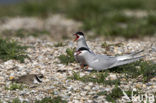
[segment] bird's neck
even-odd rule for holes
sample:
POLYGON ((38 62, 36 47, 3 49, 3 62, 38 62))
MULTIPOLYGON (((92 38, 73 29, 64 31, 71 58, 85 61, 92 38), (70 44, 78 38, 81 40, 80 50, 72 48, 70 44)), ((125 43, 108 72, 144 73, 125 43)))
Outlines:
POLYGON ((81 48, 82 46, 88 48, 88 44, 87 46, 86 41, 84 37, 83 39, 79 40, 78 41, 78 48, 81 48))

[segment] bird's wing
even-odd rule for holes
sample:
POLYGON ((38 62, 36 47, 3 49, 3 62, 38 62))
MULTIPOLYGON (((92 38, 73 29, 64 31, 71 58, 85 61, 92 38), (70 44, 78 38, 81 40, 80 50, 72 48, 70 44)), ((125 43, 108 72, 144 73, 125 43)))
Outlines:
POLYGON ((106 55, 95 55, 94 60, 93 58, 92 63, 91 61, 89 66, 96 70, 104 70, 108 68, 114 64, 115 62, 116 64, 116 58, 115 57, 111 57, 106 55))
POLYGON ((118 66, 134 62, 146 56, 140 56, 136 55, 139 54, 143 51, 138 51, 140 52, 136 52, 131 54, 120 56, 115 57, 113 56, 102 55, 96 54, 92 54, 92 58, 90 57, 88 57, 88 58, 90 62, 88 62, 89 66, 93 68, 95 70, 103 70, 118 66))

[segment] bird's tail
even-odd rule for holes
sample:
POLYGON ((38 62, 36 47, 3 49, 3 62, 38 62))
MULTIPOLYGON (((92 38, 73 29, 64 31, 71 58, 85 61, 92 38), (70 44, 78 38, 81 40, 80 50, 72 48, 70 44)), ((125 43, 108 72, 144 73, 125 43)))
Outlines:
POLYGON ((124 56, 119 56, 118 55, 117 60, 121 61, 119 60, 125 60, 134 58, 141 57, 140 54, 145 50, 141 50, 141 51, 130 53, 132 54, 122 55, 124 56))
POLYGON ((143 52, 145 51, 143 50, 139 50, 141 51, 134 52, 128 55, 133 56, 134 56, 138 55, 143 52))
POLYGON ((139 60, 143 58, 144 57, 145 57, 145 55, 143 56, 135 57, 128 58, 130 57, 126 58, 128 59, 124 59, 122 58, 123 59, 118 59, 118 61, 111 67, 114 67, 122 65, 127 64, 138 61, 139 60))

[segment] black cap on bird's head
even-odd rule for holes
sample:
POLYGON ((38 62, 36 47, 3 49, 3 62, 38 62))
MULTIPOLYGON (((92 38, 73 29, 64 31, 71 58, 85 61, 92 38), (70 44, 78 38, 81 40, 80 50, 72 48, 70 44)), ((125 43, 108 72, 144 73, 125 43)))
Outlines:
POLYGON ((89 49, 84 47, 82 47, 78 49, 78 51, 82 51, 85 50, 89 51, 89 49))
POLYGON ((76 32, 75 34, 84 36, 83 32, 76 32))
POLYGON ((74 41, 77 41, 78 40, 80 36, 84 36, 83 32, 77 32, 74 34, 76 37, 74 41))
POLYGON ((82 51, 86 51, 90 52, 88 48, 82 47, 80 48, 76 51, 77 53, 78 56, 81 52, 82 54, 82 51))

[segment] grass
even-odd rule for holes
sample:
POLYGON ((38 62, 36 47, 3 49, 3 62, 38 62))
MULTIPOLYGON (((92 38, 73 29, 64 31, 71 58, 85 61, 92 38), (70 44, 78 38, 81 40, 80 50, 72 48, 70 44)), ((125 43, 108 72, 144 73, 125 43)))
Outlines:
POLYGON ((133 96, 137 96, 141 94, 142 94, 144 93, 139 93, 139 91, 127 90, 126 92, 125 90, 125 92, 130 99, 132 95, 132 91, 133 91, 133 96))
POLYGON ((101 36, 101 35, 109 37, 112 36, 122 36, 128 38, 140 37, 145 36, 151 36, 155 34, 156 30, 155 31, 156 23, 156 13, 153 11, 156 11, 156 6, 155 8, 156 1, 154 0, 123 0, 95 0, 68 0, 64 1, 60 0, 44 0, 44 2, 42 1, 28 1, 20 4, 8 6, 2 6, 0 10, 1 14, 0 15, 1 17, 10 16, 32 16, 47 17, 52 13, 60 13, 64 14, 68 17, 78 21, 82 21, 83 25, 82 29, 86 31, 94 31, 96 35, 94 36, 101 36), (136 17, 135 15, 129 16, 127 16, 124 12, 125 10, 129 10, 133 12, 134 14, 138 10, 147 12, 147 16, 143 17, 136 17))
POLYGON ((6 61, 12 59, 19 60, 20 62, 24 62, 25 57, 26 58, 29 58, 26 54, 25 50, 28 48, 25 46, 23 46, 19 45, 19 43, 15 41, 11 41, 4 39, 0 39, 0 59, 4 61, 6 61))
POLYGON ((13 99, 12 103, 21 103, 21 102, 18 98, 14 98, 16 99, 13 99))
POLYGON ((12 83, 10 86, 5 88, 7 90, 18 90, 16 89, 20 90, 23 90, 24 86, 22 84, 12 83))
POLYGON ((66 50, 66 54, 65 55, 63 54, 59 56, 58 57, 61 63, 68 65, 69 63, 73 63, 75 61, 74 56, 74 49, 67 48, 66 50))
MULTIPOLYGON (((63 100, 62 99, 60 96, 58 96, 53 98, 49 97, 46 97, 41 100, 37 100, 33 102, 35 103, 67 103, 67 101, 63 100)), ((10 103, 28 103, 30 102, 24 101, 19 100, 21 99, 16 98, 11 101, 13 102, 7 102, 10 103)))
POLYGON ((117 67, 113 68, 108 71, 118 73, 124 73, 126 78, 133 78, 140 79, 138 80, 142 82, 146 82, 150 81, 150 79, 156 76, 156 71, 155 67, 156 69, 156 64, 154 64, 151 62, 142 61, 138 61, 138 62, 133 63, 117 67), (137 77, 141 76, 141 79, 137 77))
POLYGON ((52 97, 46 97, 39 101, 37 100, 36 99, 35 103, 67 103, 67 101, 63 100, 62 99, 59 95, 58 97, 50 98, 52 97))
POLYGON ((31 30, 21 29, 17 30, 4 30, 1 34, 2 36, 9 37, 14 37, 14 36, 22 38, 29 36, 38 37, 43 35, 47 35, 50 33, 48 31, 44 30, 39 30, 35 29, 31 30))
POLYGON ((112 36, 123 36, 127 38, 130 38, 143 36, 148 35, 148 36, 153 35, 156 31, 154 28, 155 28, 155 15, 150 15, 146 17, 139 18, 132 16, 133 17, 128 16, 123 13, 123 10, 127 9, 133 11, 140 9, 143 10, 147 11, 150 10, 154 10, 156 9, 151 7, 147 8, 146 6, 153 5, 152 2, 153 0, 150 2, 145 2, 145 0, 140 0, 136 1, 134 0, 130 1, 126 0, 119 0, 118 2, 115 0, 106 1, 100 0, 95 1, 93 0, 86 0, 84 1, 80 0, 74 3, 76 4, 72 6, 68 13, 68 16, 77 20, 83 22, 83 29, 87 31, 90 30, 94 31, 97 35, 112 36), (152 21, 154 22, 149 22, 152 21))
POLYGON ((30 102, 24 101, 19 100, 21 99, 16 98, 12 100, 13 101, 8 103, 28 103, 30 102))
MULTIPOLYGON (((124 96, 123 92, 117 85, 112 89, 111 93, 105 92, 107 91, 102 91, 97 93, 98 96, 104 96, 102 95, 106 96, 106 100, 109 102, 114 103, 118 103, 117 100, 118 99, 122 97, 123 96, 124 96)), ((129 98, 131 99, 132 94, 132 90, 126 90, 128 91, 124 91, 129 98)), ((138 91, 133 91, 133 97, 134 95, 139 96, 137 95, 143 94, 138 92, 138 91)), ((128 103, 129 103, 129 102, 128 101, 128 103)))
POLYGON ((106 78, 108 75, 108 73, 107 72, 103 73, 104 72, 100 73, 92 73, 89 75, 87 75, 80 77, 79 73, 73 72, 73 75, 69 77, 68 78, 68 79, 77 80, 84 82, 90 82, 106 85, 119 85, 120 84, 120 80, 119 79, 113 80, 106 80, 106 78))
MULTIPOLYGON (((156 31, 155 30, 155 24, 154 24, 150 22, 152 18, 156 17, 153 15, 147 17, 141 18, 128 17, 124 15, 121 17, 117 17, 116 16, 116 15, 120 16, 120 14, 118 11, 116 14, 112 15, 112 17, 97 17, 97 20, 95 20, 94 21, 95 17, 91 20, 84 20, 84 23, 83 28, 88 31, 89 30, 91 30, 95 32, 97 34, 94 36, 99 36, 101 35, 109 37, 112 36, 122 36, 128 38, 138 38, 142 36, 150 36, 154 35, 156 31), (124 19, 126 19, 122 21, 122 20, 120 22, 120 19, 124 19), (119 21, 118 19, 116 18, 119 18, 119 21), (93 22, 90 22, 91 21, 93 22)), ((104 14, 107 15, 109 14, 104 14)), ((98 15, 100 16, 100 14, 98 15)), ((155 21, 154 19, 153 21, 155 21)))
POLYGON ((113 88, 111 93, 106 95, 106 100, 113 103, 116 103, 116 100, 122 97, 123 96, 123 92, 122 91, 119 87, 114 87, 116 88, 113 88))
POLYGON ((107 95, 107 92, 105 91, 100 91, 102 92, 98 92, 97 95, 99 96, 103 95, 107 95))

